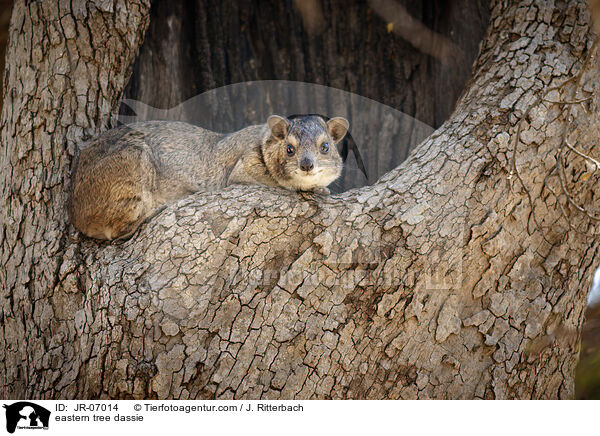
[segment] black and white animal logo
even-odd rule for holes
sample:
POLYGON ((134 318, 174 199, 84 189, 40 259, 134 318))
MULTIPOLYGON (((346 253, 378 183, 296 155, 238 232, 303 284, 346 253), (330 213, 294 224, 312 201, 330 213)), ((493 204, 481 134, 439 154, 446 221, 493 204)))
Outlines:
POLYGON ((20 429, 36 429, 40 428, 47 429, 49 425, 50 411, 34 403, 28 402, 17 402, 10 405, 2 405, 6 410, 6 428, 9 433, 14 433, 17 427, 20 429))

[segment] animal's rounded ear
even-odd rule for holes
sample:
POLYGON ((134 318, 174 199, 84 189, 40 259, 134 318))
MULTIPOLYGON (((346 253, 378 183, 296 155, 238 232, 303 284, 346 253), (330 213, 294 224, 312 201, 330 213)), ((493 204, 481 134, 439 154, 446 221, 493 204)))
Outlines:
POLYGON ((273 115, 268 118, 267 123, 272 134, 275 138, 280 139, 284 139, 288 132, 289 124, 289 120, 277 115, 273 115))
POLYGON ((327 122, 328 132, 334 141, 336 143, 340 141, 346 134, 349 128, 349 122, 345 118, 339 117, 334 117, 327 122))

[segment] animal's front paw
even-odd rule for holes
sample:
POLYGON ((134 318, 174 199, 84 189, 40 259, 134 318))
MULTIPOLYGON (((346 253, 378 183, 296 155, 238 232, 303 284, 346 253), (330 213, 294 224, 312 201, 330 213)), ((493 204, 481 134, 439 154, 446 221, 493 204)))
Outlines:
POLYGON ((327 187, 320 187, 313 189, 313 191, 312 192, 318 195, 324 196, 328 196, 332 193, 331 192, 327 187))

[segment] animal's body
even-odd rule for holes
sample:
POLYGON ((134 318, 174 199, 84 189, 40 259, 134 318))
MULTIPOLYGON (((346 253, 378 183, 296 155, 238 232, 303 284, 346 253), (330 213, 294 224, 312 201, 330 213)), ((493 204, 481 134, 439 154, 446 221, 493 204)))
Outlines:
POLYGON ((231 134, 220 134, 182 122, 150 121, 121 126, 106 132, 89 142, 81 151, 74 172, 69 210, 73 225, 86 235, 94 238, 111 240, 130 236, 140 224, 162 205, 175 201, 197 191, 220 189, 231 184, 261 184, 295 190, 312 190, 326 187, 341 174, 342 160, 335 146, 347 133, 348 123, 344 118, 333 118, 327 122, 316 116, 299 117, 292 120, 272 115, 266 124, 247 127, 231 134))

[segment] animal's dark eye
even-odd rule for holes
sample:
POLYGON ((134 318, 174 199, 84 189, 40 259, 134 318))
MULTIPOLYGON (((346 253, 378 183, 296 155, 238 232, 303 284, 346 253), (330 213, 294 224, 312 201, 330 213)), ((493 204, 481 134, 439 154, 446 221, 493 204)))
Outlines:
POLYGON ((330 149, 328 143, 323 143, 321 146, 321 152, 324 154, 328 153, 330 149))
POLYGON ((286 150, 288 155, 290 156, 294 155, 295 151, 295 148, 290 144, 287 145, 287 150, 286 150))

